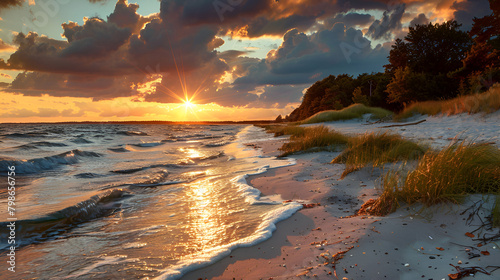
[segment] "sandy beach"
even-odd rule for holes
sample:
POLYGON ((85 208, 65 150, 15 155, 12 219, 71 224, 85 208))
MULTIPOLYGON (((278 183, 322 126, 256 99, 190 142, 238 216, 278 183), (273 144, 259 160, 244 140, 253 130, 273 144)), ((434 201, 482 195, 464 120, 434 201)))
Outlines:
MULTIPOLYGON (((363 203, 379 195, 380 177, 385 171, 380 168, 366 167, 340 179, 344 165, 328 163, 340 153, 334 152, 320 152, 294 155, 297 165, 270 170, 263 174, 247 178, 248 183, 262 192, 262 196, 280 195, 284 203, 290 200, 302 203, 306 206, 290 218, 277 224, 277 228, 271 238, 255 246, 237 249, 215 264, 186 274, 181 279, 387 279, 448 279, 448 274, 458 272, 452 265, 463 267, 479 267, 487 272, 495 268, 487 266, 499 266, 500 254, 496 242, 483 243, 476 238, 498 234, 498 229, 475 231, 481 224, 480 219, 490 214, 487 207, 492 207, 493 199, 478 195, 471 196, 461 205, 439 205, 424 209, 417 205, 401 208, 396 212, 384 217, 355 215, 363 203), (471 216, 472 210, 464 211, 476 205, 477 215, 471 216)), ((416 139, 426 139, 432 146, 442 146, 444 142, 452 142, 457 134, 456 130, 461 126, 465 131, 480 130, 482 134, 464 133, 465 137, 473 137, 477 141, 498 143, 494 133, 496 116, 482 117, 460 116, 460 124, 448 129, 450 121, 447 117, 433 118, 420 125, 392 129, 405 133, 405 137, 416 139), (426 131, 425 135, 416 133, 408 136, 408 131, 426 131)), ((279 154, 278 149, 287 138, 282 137, 256 144, 262 148, 264 156, 275 156, 279 154)), ((346 128, 344 132, 357 133, 368 127, 363 121, 326 124, 341 131, 346 128)), ((500 269, 489 275, 477 272, 474 279, 497 279, 500 275, 500 269)))

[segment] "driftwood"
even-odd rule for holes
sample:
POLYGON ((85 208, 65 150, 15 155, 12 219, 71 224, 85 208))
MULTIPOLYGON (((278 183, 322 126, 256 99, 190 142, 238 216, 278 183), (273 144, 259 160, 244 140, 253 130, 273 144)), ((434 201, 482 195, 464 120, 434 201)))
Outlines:
POLYGON ((396 124, 385 126, 380 127, 378 128, 383 128, 398 127, 414 125, 416 125, 426 121, 425 118, 424 120, 418 121, 418 122, 402 124, 396 124))

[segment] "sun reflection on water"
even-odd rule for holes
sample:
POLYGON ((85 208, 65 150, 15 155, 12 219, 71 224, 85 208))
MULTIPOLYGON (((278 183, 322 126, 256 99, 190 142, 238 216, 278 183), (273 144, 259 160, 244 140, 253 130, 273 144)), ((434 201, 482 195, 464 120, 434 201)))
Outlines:
POLYGON ((231 225, 227 223, 228 210, 225 199, 221 198, 217 185, 208 180, 203 180, 191 185, 185 194, 189 197, 190 205, 189 204, 190 211, 186 218, 186 229, 191 238, 192 244, 197 244, 199 250, 205 250, 221 244, 229 238, 226 233, 231 225))

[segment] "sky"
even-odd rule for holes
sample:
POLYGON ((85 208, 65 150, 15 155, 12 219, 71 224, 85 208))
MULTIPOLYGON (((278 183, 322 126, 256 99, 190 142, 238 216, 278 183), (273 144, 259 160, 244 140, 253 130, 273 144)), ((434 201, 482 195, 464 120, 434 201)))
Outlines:
POLYGON ((299 106, 305 90, 315 82, 328 76, 346 73, 355 77, 360 74, 382 71, 394 39, 405 37, 410 26, 456 19, 465 31, 471 27, 473 17, 481 17, 491 13, 487 0, 439 0, 431 1, 409 0, 398 1, 297 0, 137 0, 0 0, 0 122, 111 121, 144 120, 189 121, 255 120, 273 119, 280 114, 286 115, 299 106))

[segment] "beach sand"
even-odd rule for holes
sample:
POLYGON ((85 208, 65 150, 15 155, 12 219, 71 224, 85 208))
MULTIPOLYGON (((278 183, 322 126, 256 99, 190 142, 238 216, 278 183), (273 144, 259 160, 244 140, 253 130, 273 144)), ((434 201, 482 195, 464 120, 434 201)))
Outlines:
MULTIPOLYGON (((345 165, 328 163, 340 153, 328 152, 293 155, 297 161, 297 165, 274 169, 260 175, 248 177, 247 182, 262 192, 262 196, 279 194, 284 201, 293 200, 313 207, 300 210, 290 218, 277 224, 277 229, 270 239, 252 247, 235 249, 229 256, 212 265, 189 273, 180 279, 348 279, 448 279, 448 274, 458 272, 450 264, 465 267, 478 266, 485 268, 490 265, 500 266, 500 254, 497 243, 483 244, 464 234, 476 230, 481 224, 477 216, 470 224, 467 220, 470 212, 459 214, 475 202, 487 199, 481 196, 472 196, 462 205, 440 205, 422 210, 418 206, 404 207, 385 217, 355 215, 363 203, 378 196, 382 169, 367 167, 339 179, 345 165), (469 259, 470 252, 480 256, 469 259)), ((265 156, 275 156, 285 139, 278 138, 270 141, 258 143, 265 156)), ((474 279, 500 279, 500 269, 489 275, 477 273, 474 279)), ((492 207, 492 199, 484 202, 484 208, 492 207)), ((483 209, 480 214, 483 219, 490 212, 483 209)), ((495 229, 489 233, 496 234, 500 231, 495 229)), ((476 239, 480 232, 474 232, 476 239)))

